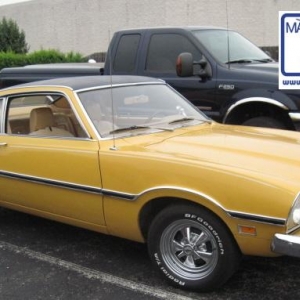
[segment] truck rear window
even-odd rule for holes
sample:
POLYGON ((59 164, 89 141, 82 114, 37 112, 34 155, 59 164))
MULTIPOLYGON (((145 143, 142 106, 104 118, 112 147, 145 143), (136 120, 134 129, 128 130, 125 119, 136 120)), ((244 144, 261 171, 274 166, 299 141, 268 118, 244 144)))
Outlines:
POLYGON ((138 48, 140 39, 140 35, 138 34, 131 34, 129 35, 123 35, 120 39, 117 50, 115 58, 113 67, 114 71, 121 72, 131 72, 135 70, 137 53, 138 48))

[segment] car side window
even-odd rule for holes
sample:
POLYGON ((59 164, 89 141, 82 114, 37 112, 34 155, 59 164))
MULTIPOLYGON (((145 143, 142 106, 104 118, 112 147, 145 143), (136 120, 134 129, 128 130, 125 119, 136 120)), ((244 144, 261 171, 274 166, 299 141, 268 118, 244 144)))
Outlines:
POLYGON ((169 73, 176 74, 176 61, 179 54, 185 52, 190 52, 193 56, 194 60, 200 60, 201 54, 199 51, 186 37, 179 34, 153 34, 150 41, 148 51, 146 63, 146 71, 150 72, 169 73))
POLYGON ((30 95, 25 95, 9 98, 8 105, 6 133, 10 134, 51 137, 63 137, 67 138, 78 137, 87 137, 87 135, 81 124, 78 120, 66 98, 62 95, 56 94, 28 94, 30 95))
POLYGON ((133 72, 136 66, 137 53, 139 45, 140 39, 140 35, 138 34, 131 34, 127 35, 123 35, 120 39, 114 61, 113 69, 117 72, 133 72))

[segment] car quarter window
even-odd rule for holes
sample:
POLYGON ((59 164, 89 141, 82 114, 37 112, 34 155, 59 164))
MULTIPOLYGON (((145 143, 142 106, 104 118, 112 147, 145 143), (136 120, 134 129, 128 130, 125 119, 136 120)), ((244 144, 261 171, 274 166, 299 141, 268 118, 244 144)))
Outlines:
POLYGON ((5 127, 6 133, 11 134, 37 136, 58 137, 63 138, 82 137, 86 139, 87 135, 85 131, 82 127, 68 101, 64 95, 56 94, 50 94, 27 94, 19 96, 11 97, 8 100, 7 122, 5 127))

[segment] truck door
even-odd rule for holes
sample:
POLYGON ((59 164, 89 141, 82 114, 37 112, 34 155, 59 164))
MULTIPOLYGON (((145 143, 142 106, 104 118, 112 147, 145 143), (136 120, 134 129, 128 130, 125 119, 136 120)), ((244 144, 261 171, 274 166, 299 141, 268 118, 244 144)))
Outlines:
MULTIPOLYGON (((215 76, 208 78, 200 78, 199 76, 195 76, 183 78, 176 75, 176 61, 179 54, 185 52, 191 52, 195 61, 199 60, 203 58, 202 54, 192 41, 185 36, 179 33, 151 33, 144 41, 149 41, 147 49, 143 49, 142 53, 146 53, 144 64, 140 62, 139 75, 162 78, 164 80, 182 94, 196 106, 209 116, 216 117, 214 113, 219 111, 219 109, 216 105, 215 100, 215 91, 216 81, 215 76)), ((215 74, 214 70, 211 71, 215 74)), ((214 66, 208 66, 211 68, 214 66)))

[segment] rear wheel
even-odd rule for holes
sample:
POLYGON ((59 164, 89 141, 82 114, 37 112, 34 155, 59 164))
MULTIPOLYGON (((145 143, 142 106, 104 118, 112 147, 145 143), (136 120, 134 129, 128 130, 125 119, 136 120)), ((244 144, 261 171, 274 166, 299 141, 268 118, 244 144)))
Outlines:
POLYGON ((191 205, 177 205, 168 207, 158 214, 152 223, 148 237, 148 246, 150 255, 155 265, 170 283, 185 289, 191 289, 201 291, 208 291, 216 288, 222 285, 234 272, 238 266, 241 257, 240 252, 235 242, 225 226, 214 214, 202 208, 191 205))

